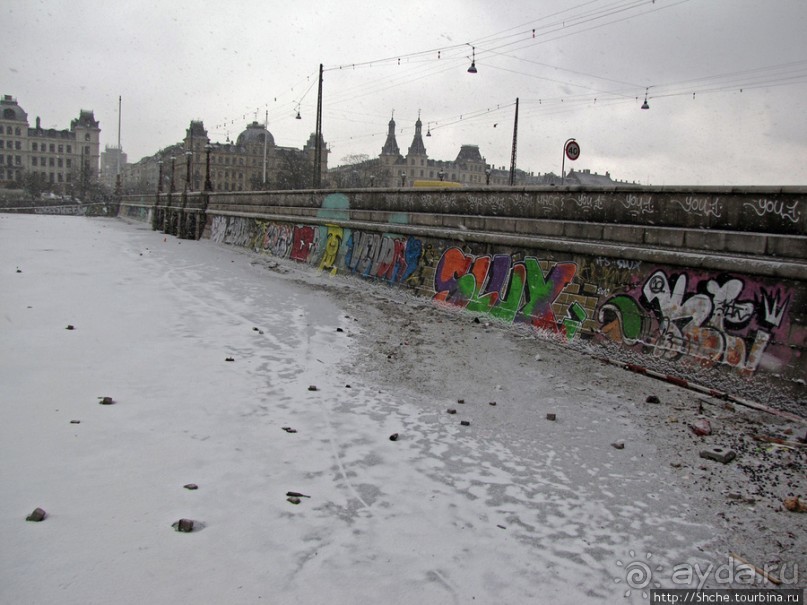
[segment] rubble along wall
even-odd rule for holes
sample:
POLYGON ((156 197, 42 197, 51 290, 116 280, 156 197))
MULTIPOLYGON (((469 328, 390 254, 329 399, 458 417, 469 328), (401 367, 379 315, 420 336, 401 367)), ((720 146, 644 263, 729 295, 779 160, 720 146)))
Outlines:
MULTIPOLYGON (((403 287, 420 296, 500 321, 528 326, 571 344, 596 344, 629 360, 708 382, 728 376, 735 381, 775 375, 789 382, 797 399, 805 399, 807 287, 807 189, 713 188, 582 191, 573 188, 540 190, 369 190, 213 194, 186 206, 204 209, 204 238, 307 264, 324 275, 350 275, 403 287)), ((153 208, 156 223, 169 231, 182 219, 170 218, 170 204, 163 200, 153 208)))

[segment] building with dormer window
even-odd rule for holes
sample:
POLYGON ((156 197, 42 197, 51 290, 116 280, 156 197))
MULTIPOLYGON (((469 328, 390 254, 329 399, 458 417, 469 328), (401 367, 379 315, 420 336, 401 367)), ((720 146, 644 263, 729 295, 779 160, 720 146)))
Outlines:
POLYGON ((20 186, 26 175, 37 175, 44 189, 61 194, 74 194, 98 178, 100 153, 100 126, 92 110, 80 110, 78 118, 72 120, 68 129, 42 128, 40 117, 36 118, 34 127, 29 126, 28 115, 12 96, 4 95, 0 102, 0 170, 0 187, 20 186))

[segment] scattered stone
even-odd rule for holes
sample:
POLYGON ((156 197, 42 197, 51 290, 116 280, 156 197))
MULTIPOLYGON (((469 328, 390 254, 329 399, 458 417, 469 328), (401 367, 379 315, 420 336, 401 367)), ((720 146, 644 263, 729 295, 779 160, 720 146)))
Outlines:
POLYGON ((448 410, 447 408, 447 413, 450 414, 456 414, 457 412, 457 410, 453 408, 449 408, 448 410))
POLYGON ((539 353, 534 356, 535 361, 541 361, 542 359, 542 358, 539 353))
POLYGON ((679 421, 679 419, 675 416, 669 416, 667 420, 668 423, 678 423, 679 421))
POLYGON ((75 328, 72 324, 68 324, 66 327, 66 330, 74 330, 75 328))
POLYGON ((336 329, 336 333, 337 332, 341 333, 344 332, 343 328, 339 327, 337 327, 336 329))
POLYGON ((198 485, 193 483, 190 483, 183 486, 185 489, 193 491, 198 489, 198 485))
POLYGON ((696 420, 691 424, 689 426, 693 433, 699 436, 707 436, 712 434, 711 423, 706 419, 701 418, 696 420))
POLYGON ((70 423, 73 424, 80 424, 80 420, 71 420, 70 423))
POLYGON ((193 531, 194 527, 194 521, 190 519, 183 519, 185 518, 179 520, 172 524, 172 527, 178 532, 189 533, 193 531))
POLYGON ((310 496, 298 492, 292 491, 288 491, 285 495, 289 497, 302 498, 310 498, 310 496))
POLYGON ((464 420, 459 423, 463 426, 470 426, 470 421, 464 420))
POLYGON ((317 391, 319 390, 317 386, 315 385, 311 385, 308 387, 308 391, 317 391))
POLYGON ((682 467, 682 463, 678 462, 671 462, 670 465, 671 467, 676 468, 680 468, 682 467))
POLYGON ((550 421, 556 421, 556 413, 547 413, 546 415, 546 419, 550 421))
POLYGON ((282 427, 282 431, 283 430, 288 433, 297 433, 297 430, 290 427, 282 427))
POLYGON ((713 460, 725 464, 736 458, 736 454, 733 450, 719 447, 714 447, 700 451, 700 456, 701 458, 713 460))
POLYGON ((458 399, 457 402, 459 404, 465 404, 465 400, 463 399, 458 399))
POLYGON ((390 435, 389 440, 392 441, 397 441, 399 436, 399 434, 397 433, 393 433, 395 434, 390 435))
POLYGON ((346 388, 350 389, 351 387, 351 385, 350 384, 346 384, 345 387, 346 388))
POLYGON ((507 528, 503 525, 499 524, 497 524, 497 527, 504 530, 505 529, 507 528))
POLYGON ((481 323, 479 318, 477 317, 476 316, 473 320, 473 323, 477 324, 481 323))
POLYGON ((22 270, 18 268, 16 270, 17 273, 22 273, 22 270))
POLYGON ((497 404, 497 402, 496 401, 493 401, 489 402, 489 405, 492 406, 496 406, 497 404))
POLYGON ((783 502, 785 509, 791 512, 800 512, 802 513, 807 512, 807 502, 800 501, 800 497, 797 496, 785 498, 784 502, 783 502))
POLYGON ((658 404, 660 401, 659 397, 654 395, 651 395, 646 398, 646 403, 658 404))
POLYGON ((99 403, 102 405, 113 405, 115 402, 112 397, 108 396, 102 396, 104 397, 99 397, 99 403))
POLYGON ((234 358, 232 357, 226 357, 225 360, 227 362, 234 362, 234 358))
POLYGON ((47 514, 42 508, 37 507, 31 514, 26 517, 26 521, 37 522, 41 522, 46 518, 47 514))
POLYGON ((258 332, 259 330, 259 328, 257 327, 253 327, 253 331, 254 331, 258 332))
POLYGON ((287 501, 293 504, 297 505, 301 503, 301 499, 298 497, 291 496, 293 497, 287 497, 287 501))
POLYGON ((615 449, 619 449, 620 450, 624 449, 625 445, 625 444, 623 440, 619 440, 611 444, 615 449))

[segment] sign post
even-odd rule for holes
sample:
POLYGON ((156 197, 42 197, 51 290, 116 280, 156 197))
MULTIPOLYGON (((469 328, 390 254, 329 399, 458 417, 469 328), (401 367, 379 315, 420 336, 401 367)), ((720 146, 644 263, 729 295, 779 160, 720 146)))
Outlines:
POLYGON ((564 144, 564 151, 562 163, 562 180, 561 184, 563 185, 565 181, 565 160, 568 156, 569 161, 574 161, 578 159, 580 155, 580 147, 574 138, 569 138, 564 144))

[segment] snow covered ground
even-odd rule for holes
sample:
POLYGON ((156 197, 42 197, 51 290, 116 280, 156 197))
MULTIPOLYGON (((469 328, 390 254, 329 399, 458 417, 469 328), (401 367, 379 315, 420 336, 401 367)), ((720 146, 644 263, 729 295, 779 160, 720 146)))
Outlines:
POLYGON ((697 458, 702 442, 686 426, 703 408, 723 440, 737 447, 746 422, 760 430, 802 430, 797 424, 725 408, 698 395, 631 374, 511 328, 472 322, 473 318, 368 282, 316 274, 309 268, 202 241, 177 240, 142 225, 108 219, 0 214, 0 602, 19 604, 459 603, 640 603, 653 585, 693 587, 671 582, 673 567, 723 565, 737 551, 759 566, 772 560, 807 567, 804 515, 781 512, 781 497, 794 490, 806 497, 803 449, 770 451, 755 458, 754 469, 789 469, 784 485, 757 486, 741 464, 750 454, 727 466, 697 458), (176 532, 171 525, 182 518, 195 520, 193 533, 176 532), (24 520, 37 506, 48 512, 40 524, 24 520), (631 569, 650 572, 646 583, 628 575, 631 569), (298 504, 287 501, 288 491, 305 493, 298 504), (645 404, 648 394, 658 394, 662 404, 645 404), (112 396, 115 405, 99 405, 102 396, 112 396))

